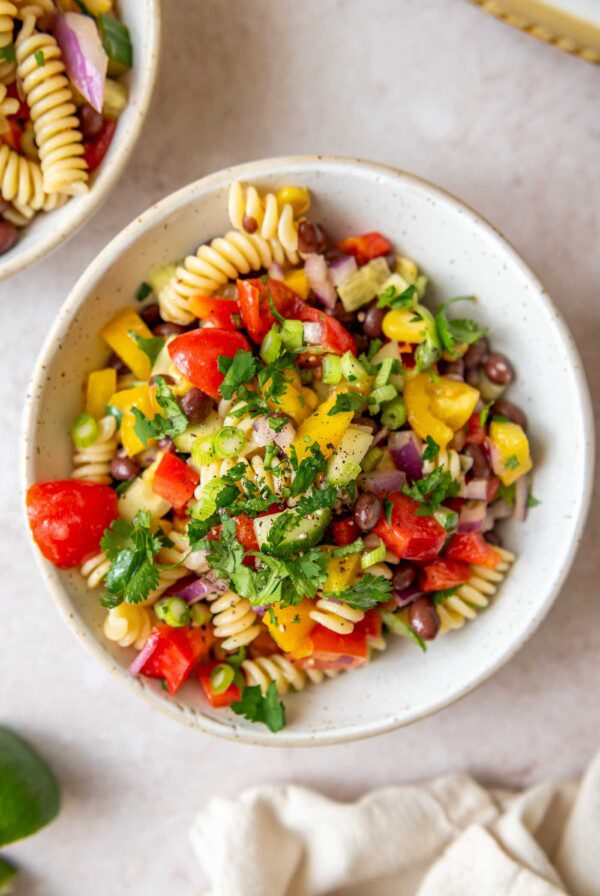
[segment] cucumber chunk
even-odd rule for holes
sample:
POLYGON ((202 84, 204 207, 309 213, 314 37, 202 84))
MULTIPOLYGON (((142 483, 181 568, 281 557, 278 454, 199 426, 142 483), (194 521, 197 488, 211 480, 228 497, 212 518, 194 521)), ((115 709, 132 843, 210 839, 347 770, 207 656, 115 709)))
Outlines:
MULTIPOLYGON (((331 510, 327 508, 313 512, 309 517, 300 518, 288 529, 279 545, 275 548, 271 548, 272 553, 278 556, 287 556, 313 547, 320 542, 331 517, 331 510)), ((269 533, 275 522, 285 514, 289 515, 293 514, 293 510, 288 510, 258 518, 254 520, 254 527, 258 542, 261 549, 267 544, 269 533)))

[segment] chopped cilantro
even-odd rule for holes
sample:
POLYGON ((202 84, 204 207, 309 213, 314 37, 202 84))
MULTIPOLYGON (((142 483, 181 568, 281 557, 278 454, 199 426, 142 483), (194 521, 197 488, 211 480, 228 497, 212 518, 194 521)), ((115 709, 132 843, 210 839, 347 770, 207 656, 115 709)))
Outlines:
POLYGON ((391 581, 383 576, 374 576, 370 574, 366 574, 350 586, 340 591, 325 594, 327 598, 341 601, 356 609, 363 610, 370 610, 379 603, 387 601, 391 595, 392 587, 391 581))
POLYGON ((138 287, 135 294, 135 300, 139 302, 144 301, 153 291, 151 286, 146 282, 142 282, 138 287))
POLYGON ((44 67, 46 63, 44 54, 42 50, 39 50, 34 53, 34 57, 38 67, 44 67))
POLYGON ((260 685, 246 686, 242 693, 240 701, 235 701, 230 705, 233 712, 244 717, 250 721, 264 724, 274 733, 282 729, 285 725, 285 708, 283 704, 278 698, 276 684, 272 681, 269 685, 266 696, 263 696, 260 685))
POLYGON ((331 553, 331 557, 335 559, 341 558, 359 553, 364 549, 364 542, 360 537, 350 544, 336 548, 331 553))
POLYGON ((318 443, 314 442, 310 447, 310 454, 301 461, 296 469, 290 490, 291 497, 297 497, 305 492, 313 485, 318 474, 326 472, 327 462, 322 452, 318 443))
POLYGON ((426 438, 426 446, 423 452, 422 456, 422 460, 427 461, 433 461, 437 456, 439 452, 440 447, 429 434, 426 438))
POLYGON ((389 498, 385 497, 383 499, 383 504, 384 514, 388 525, 391 525, 391 518, 393 507, 393 503, 389 498))
POLYGON ((452 588, 431 592, 429 596, 433 600, 434 604, 438 605, 442 604, 445 600, 455 594, 458 588, 458 586, 452 588))
POLYGON ((241 385, 252 381, 257 371, 258 363, 258 359, 248 350, 238 349, 234 357, 221 355, 218 359, 218 369, 225 377, 219 389, 223 398, 229 400, 235 395, 241 385))
POLYGON ((15 45, 12 43, 10 43, 0 49, 0 61, 8 63, 14 62, 16 57, 15 45))
POLYGON ((421 506, 415 513, 420 516, 431 516, 447 498, 455 497, 460 490, 460 483, 448 472, 444 471, 442 467, 438 467, 429 475, 412 483, 412 485, 405 484, 402 489, 403 493, 419 502, 421 506))
POLYGON ((403 292, 398 293, 397 288, 392 284, 385 289, 378 297, 377 304, 377 308, 390 308, 394 310, 403 309, 413 309, 418 295, 416 287, 413 285, 408 286, 403 292))
POLYGON ((157 336, 149 337, 142 337, 130 329, 129 335, 141 350, 145 353, 149 360, 151 366, 153 366, 165 343, 164 337, 157 336))
POLYGON ((517 456, 513 454, 506 459, 504 463, 504 470, 514 470, 519 468, 520 464, 519 460, 517 456))
POLYGON ((336 400, 333 406, 328 412, 329 417, 341 412, 356 412, 365 402, 365 398, 361 395, 354 393, 342 393, 337 395, 336 400))
POLYGON ((369 342, 368 350, 366 356, 368 361, 370 362, 380 349, 382 347, 383 343, 381 339, 374 339, 369 342))
POLYGON ((131 408, 135 418, 134 432, 145 446, 149 439, 156 438, 160 439, 165 436, 174 437, 185 431, 189 422, 172 393, 164 378, 157 377, 156 382, 157 390, 156 399, 160 407, 165 411, 165 415, 157 414, 151 420, 137 408, 131 408))
POLYGON ((279 312, 276 307, 273 299, 270 287, 267 287, 267 294, 269 302, 271 312, 273 316, 279 323, 284 323, 285 319, 279 312))
POLYGON ((435 316, 435 321, 439 339, 444 349, 452 356, 458 356, 457 347, 464 345, 471 345, 482 337, 488 332, 488 328, 480 328, 475 321, 468 319, 447 319, 446 312, 449 306, 457 301, 475 301, 475 296, 459 296, 444 302, 440 307, 435 316))
POLYGON ((499 496, 508 506, 512 507, 515 502, 515 483, 510 484, 512 485, 507 486, 502 483, 500 483, 498 491, 499 496))
POLYGON ((479 415, 480 427, 484 428, 486 424, 491 408, 494 402, 492 401, 485 405, 481 411, 479 415))
POLYGON ((127 603, 134 604, 144 600, 158 584, 159 574, 154 558, 159 550, 171 543, 162 532, 153 533, 150 527, 150 515, 148 511, 138 510, 131 525, 121 518, 114 521, 105 532, 101 542, 101 547, 110 562, 110 567, 105 579, 106 590, 114 598, 119 598, 127 603))
POLYGON ((527 505, 526 505, 528 509, 534 508, 540 505, 541 501, 533 496, 535 495, 529 493, 527 501, 527 505))
POLYGON ((501 415, 494 415, 492 419, 492 422, 497 423, 505 423, 509 422, 508 418, 505 417, 501 415))

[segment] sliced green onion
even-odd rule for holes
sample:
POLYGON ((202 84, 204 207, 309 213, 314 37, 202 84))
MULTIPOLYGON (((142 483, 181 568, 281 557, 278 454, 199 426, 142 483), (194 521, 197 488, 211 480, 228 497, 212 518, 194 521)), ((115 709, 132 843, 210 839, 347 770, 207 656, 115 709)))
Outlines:
POLYGON ((163 621, 168 625, 175 628, 182 627, 188 625, 190 620, 190 611, 188 605, 182 598, 176 597, 169 597, 161 599, 154 604, 154 611, 159 620, 163 621))
POLYGON ((280 354, 282 346, 282 339, 278 331, 273 326, 265 336, 261 344, 260 353, 262 360, 267 364, 273 363, 280 354))
POLYGON ((111 75, 120 74, 124 71, 132 68, 133 49, 128 28, 116 18, 101 12, 98 18, 98 26, 103 46, 109 60, 108 73, 111 75))
POLYGON ((364 553, 361 557, 361 568, 364 570, 384 560, 386 555, 386 548, 383 544, 368 552, 364 553))
POLYGON ((207 519, 217 511, 216 496, 227 484, 223 477, 218 476, 203 486, 201 496, 194 506, 192 507, 191 514, 193 518, 203 521, 207 519))
POLYGON ((239 454, 245 444, 245 434, 240 430, 232 426, 227 426, 220 429, 213 437, 213 444, 216 454, 221 457, 231 458, 239 454))
POLYGON ((374 389, 369 396, 369 404, 381 404, 396 398, 397 394, 396 388, 390 385, 386 385, 381 387, 374 389))
POLYGON ((190 613, 191 621, 198 626, 203 626, 210 622, 212 617, 210 609, 204 603, 198 602, 200 603, 193 604, 190 608, 190 613))
POLYGON ((294 350, 299 349, 303 342, 304 329, 302 321, 296 320, 284 320, 281 326, 280 333, 281 339, 286 348, 290 350, 294 350))
POLYGON ((210 675, 210 683, 211 689, 214 694, 222 694, 230 687, 234 680, 235 674, 235 670, 229 665, 224 663, 215 666, 210 675))
POLYGON ((333 485, 339 487, 343 487, 347 485, 356 478, 362 472, 361 468, 358 464, 348 461, 341 468, 341 469, 332 476, 328 474, 328 481, 333 485))
POLYGON ((97 438, 99 430, 98 425, 94 417, 88 413, 82 413, 76 420, 71 430, 71 434, 73 442, 76 448, 83 449, 93 445, 97 438))
POLYGON ((381 415, 381 423, 390 430, 396 430, 403 426, 407 418, 407 412, 404 400, 401 396, 398 396, 385 405, 381 415))
POLYGON ((215 454, 212 437, 208 436, 201 439, 198 439, 193 443, 191 451, 191 456, 193 464, 198 467, 211 463, 215 459, 215 454))
POLYGON ((373 447, 366 454, 361 463, 362 470, 367 473, 375 469, 382 459, 384 454, 383 450, 378 447, 373 447))
POLYGON ((354 356, 349 350, 341 358, 341 368, 343 376, 349 381, 362 380, 366 379, 368 375, 367 372, 363 366, 354 356))
POLYGON ((323 357, 322 366, 322 380, 325 384, 336 385, 340 383, 342 376, 342 370, 341 359, 338 355, 328 354, 323 357))
POLYGON ((374 388, 384 387, 387 383, 392 370, 394 358, 386 357, 381 363, 381 365, 374 382, 374 388))

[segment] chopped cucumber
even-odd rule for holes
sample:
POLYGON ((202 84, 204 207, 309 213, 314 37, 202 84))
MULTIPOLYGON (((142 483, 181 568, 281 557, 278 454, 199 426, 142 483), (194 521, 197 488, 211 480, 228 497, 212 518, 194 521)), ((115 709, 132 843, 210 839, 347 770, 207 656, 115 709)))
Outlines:
POLYGON ((338 449, 328 462, 327 479, 333 485, 344 487, 361 472, 360 466, 361 462, 367 453, 373 441, 373 434, 351 424, 344 434, 338 449))
MULTIPOLYGON (((383 345, 370 361, 374 365, 379 365, 388 359, 395 360, 401 365, 402 363, 401 355, 399 350, 398 343, 394 340, 383 345)), ((398 390, 402 390, 404 386, 404 376, 400 373, 395 374, 390 374, 387 381, 398 390)))
POLYGON ((176 267, 173 265, 167 265, 154 271, 148 276, 147 280, 153 291, 158 295, 162 289, 171 279, 176 273, 176 267))
POLYGON ((372 260, 347 278, 338 286, 338 292, 346 311, 354 311, 369 302, 380 293, 383 286, 390 276, 390 270, 384 258, 380 257, 372 260))
POLYGON ((388 279, 383 284, 379 294, 386 291, 391 285, 396 291, 397 295, 401 295, 411 284, 404 279, 399 273, 392 273, 388 279))
POLYGON ((152 367, 151 374, 153 376, 163 376, 168 375, 172 362, 168 350, 169 343, 176 337, 174 335, 166 338, 165 343, 158 355, 152 367))
POLYGON ((147 510, 152 519, 161 519, 171 508, 171 504, 152 490, 151 484, 145 476, 152 470, 152 466, 143 475, 134 480, 125 493, 121 494, 118 499, 118 506, 119 514, 130 524, 139 510, 147 510))
POLYGON ((126 107, 128 102, 128 91, 126 85, 120 82, 107 78, 105 84, 105 88, 104 99, 102 107, 102 117, 112 120, 117 120, 126 107))
POLYGON ((177 450, 181 452, 188 453, 192 453, 192 447, 197 440, 214 436, 221 429, 222 422, 216 411, 212 411, 209 415, 203 422, 189 426, 184 432, 174 437, 174 443, 177 450))
MULTIPOLYGON (((286 556, 315 546, 320 542, 331 517, 331 511, 327 509, 320 509, 306 517, 298 519, 286 532, 282 540, 275 548, 270 548, 273 554, 279 556, 286 556)), ((261 549, 267 544, 269 533, 274 523, 285 514, 289 515, 293 514, 293 510, 288 510, 258 518, 254 520, 254 528, 259 545, 261 549)))

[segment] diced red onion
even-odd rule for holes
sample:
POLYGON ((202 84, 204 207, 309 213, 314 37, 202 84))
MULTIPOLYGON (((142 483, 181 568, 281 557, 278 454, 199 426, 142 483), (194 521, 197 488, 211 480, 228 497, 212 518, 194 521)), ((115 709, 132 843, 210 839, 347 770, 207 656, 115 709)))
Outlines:
POLYGON ((286 452, 296 435, 296 430, 292 424, 288 422, 275 435, 274 441, 277 446, 286 452))
POLYGON ((459 511, 458 532, 461 533, 480 531, 484 523, 487 508, 484 501, 472 501, 464 504, 459 511))
POLYGON ((269 424, 267 417, 263 415, 255 419, 252 424, 253 432, 254 433, 253 440, 254 444, 259 447, 263 447, 272 443, 275 439, 276 433, 269 424))
POLYGON ((513 515, 513 509, 502 499, 494 502, 489 509, 489 511, 495 521, 506 519, 513 515))
POLYGON ((269 278, 274 279, 279 281, 283 281, 285 276, 283 269, 277 262, 273 262, 269 267, 267 272, 269 278))
POLYGON ((406 588, 394 590, 393 596, 399 608, 405 607, 421 596, 422 592, 416 583, 408 586, 406 588))
POLYGON ((351 256, 342 255, 342 256, 333 260, 329 265, 329 272, 331 281, 336 288, 349 277, 357 271, 357 264, 355 258, 351 256))
POLYGON ((389 430, 387 427, 383 427, 375 436, 372 443, 372 447, 376 446, 386 439, 389 434, 389 430))
POLYGON ((312 253, 306 257, 304 269, 309 285, 320 301, 327 307, 331 309, 335 306, 337 299, 337 295, 334 287, 329 277, 329 271, 324 257, 315 253, 312 253))
POLYGON ((149 636, 142 649, 129 667, 128 672, 134 678, 138 676, 148 660, 152 655, 157 646, 160 635, 160 632, 153 630, 149 636))
POLYGON ((227 589, 227 585, 224 581, 217 579, 211 573, 197 579, 174 593, 189 604, 192 604, 209 596, 224 593, 227 589))
POLYGON ((253 609, 257 616, 261 618, 264 616, 267 611, 268 607, 268 605, 253 605, 252 609, 253 609))
POLYGON ((474 478, 464 486, 462 490, 461 496, 469 500, 482 501, 486 501, 487 497, 488 479, 484 478, 474 478))
POLYGON ((53 30, 62 53, 68 75, 85 99, 97 112, 101 112, 104 98, 108 58, 101 41, 94 18, 78 13, 68 12, 59 14, 54 18, 53 30))
POLYGON ((526 521, 527 511, 527 504, 529 492, 529 475, 524 475, 516 480, 515 487, 514 517, 517 521, 522 522, 526 521))
POLYGON ((378 495, 384 495, 399 490, 406 482, 406 474, 401 470, 380 470, 367 473, 361 475, 361 484, 364 489, 373 492, 378 495))
POLYGON ((493 516, 489 509, 488 509, 481 528, 479 533, 484 534, 490 531, 494 528, 496 521, 493 516))
POLYGON ((394 464, 401 470, 406 473, 407 477, 413 480, 420 479, 422 475, 422 462, 421 458, 422 448, 421 440, 411 431, 393 432, 388 441, 388 446, 394 464))
POLYGON ((303 333, 305 342, 309 345, 319 345, 322 343, 323 333, 323 324, 319 322, 305 322, 303 325, 303 333))

